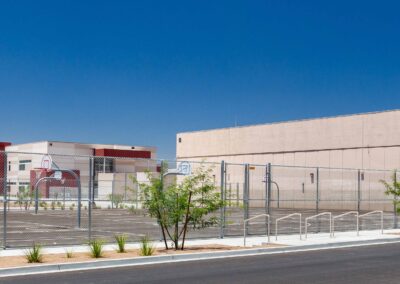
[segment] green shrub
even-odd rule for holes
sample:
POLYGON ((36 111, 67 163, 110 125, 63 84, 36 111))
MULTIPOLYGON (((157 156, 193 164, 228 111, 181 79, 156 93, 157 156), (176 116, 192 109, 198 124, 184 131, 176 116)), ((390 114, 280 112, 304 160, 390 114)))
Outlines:
POLYGON ((103 242, 100 240, 94 240, 90 242, 89 243, 89 244, 91 255, 94 258, 101 258, 103 255, 103 242))
POLYGON ((120 253, 125 253, 126 251, 125 246, 127 238, 127 236, 125 235, 115 235, 115 239, 117 243, 118 247, 118 250, 116 250, 120 253))
POLYGON ((140 255, 143 256, 150 256, 154 254, 155 249, 150 240, 148 236, 145 236, 141 238, 140 251, 140 255))
POLYGON ((25 252, 25 256, 29 264, 30 263, 41 263, 42 261, 42 256, 43 258, 41 251, 42 249, 40 245, 34 243, 32 247, 25 252))

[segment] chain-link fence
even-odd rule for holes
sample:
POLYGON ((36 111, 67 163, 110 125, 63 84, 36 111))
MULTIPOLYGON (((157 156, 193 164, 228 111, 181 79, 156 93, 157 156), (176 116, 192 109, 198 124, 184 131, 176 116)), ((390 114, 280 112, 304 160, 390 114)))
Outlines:
MULTIPOLYGON (((165 184, 180 182, 188 175, 194 174, 199 168, 208 168, 212 182, 224 201, 225 207, 212 214, 219 219, 219 224, 200 230, 190 230, 187 238, 221 238, 227 236, 242 236, 244 232, 250 235, 261 235, 267 233, 266 218, 253 219, 244 229, 244 220, 264 214, 269 214, 272 220, 294 213, 301 213, 303 219, 324 212, 331 212, 334 216, 349 211, 366 212, 377 210, 384 210, 384 228, 392 228, 397 226, 397 220, 391 196, 387 196, 381 180, 389 181, 394 172, 377 170, 339 169, 247 164, 170 161, 113 157, 58 155, 54 154, 48 155, 31 153, 0 152, 0 206, 0 242, 2 247, 29 247, 33 242, 45 245, 69 245, 84 244, 95 238, 110 242, 114 241, 115 235, 125 234, 130 241, 136 241, 146 235, 155 240, 160 239, 161 235, 157 220, 149 216, 143 205, 144 199, 142 185, 149 182, 149 175, 162 178, 159 172, 163 172, 163 179, 165 184), (50 158, 51 165, 46 164, 50 158)), ((308 232, 327 232, 329 227, 325 214, 309 223, 308 232)), ((280 234, 298 233, 298 220, 294 217, 281 223, 279 229, 280 234)), ((379 216, 373 214, 361 220, 361 229, 379 229, 379 216)), ((335 230, 353 230, 355 225, 350 215, 337 222, 335 230)), ((274 222, 271 222, 271 232, 275 231, 274 222)))

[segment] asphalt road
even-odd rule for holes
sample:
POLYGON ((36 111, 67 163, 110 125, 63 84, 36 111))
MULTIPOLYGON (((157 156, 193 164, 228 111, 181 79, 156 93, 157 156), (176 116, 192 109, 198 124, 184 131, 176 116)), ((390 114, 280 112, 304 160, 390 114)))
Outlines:
POLYGON ((0 283, 94 283, 98 284, 103 283, 278 283, 297 283, 301 284, 322 283, 326 284, 335 283, 367 284, 372 283, 400 283, 400 270, 398 266, 400 259, 400 244, 381 245, 294 253, 274 255, 267 255, 187 262, 107 269, 75 272, 35 275, 19 277, 1 278, 0 283))

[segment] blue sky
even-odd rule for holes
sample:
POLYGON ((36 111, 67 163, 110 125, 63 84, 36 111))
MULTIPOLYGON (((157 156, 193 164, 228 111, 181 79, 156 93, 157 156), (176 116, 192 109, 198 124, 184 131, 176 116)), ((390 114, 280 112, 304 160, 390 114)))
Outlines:
POLYGON ((40 140, 57 140, 158 146, 160 158, 172 158, 175 154, 175 136, 177 132, 233 126, 261 123, 400 108, 400 18, 398 14, 400 4, 396 1, 279 1, 0 1, 0 100, 1 106, 0 141, 25 142, 40 140))

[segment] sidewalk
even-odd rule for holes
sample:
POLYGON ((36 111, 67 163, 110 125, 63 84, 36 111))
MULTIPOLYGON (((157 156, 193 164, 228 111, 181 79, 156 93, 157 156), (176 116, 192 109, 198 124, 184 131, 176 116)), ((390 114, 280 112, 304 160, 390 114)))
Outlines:
MULTIPOLYGON (((143 257, 138 256, 125 258, 107 259, 95 259, 66 263, 25 264, 24 266, 17 266, 5 268, 0 268, 0 277, 4 277, 35 274, 66 272, 120 267, 169 263, 187 261, 197 261, 213 259, 249 256, 270 254, 295 253, 310 250, 336 249, 344 247, 374 245, 387 243, 400 242, 400 230, 386 230, 382 235, 380 231, 361 231, 358 237, 355 231, 336 233, 335 238, 330 238, 329 234, 324 233, 316 234, 309 234, 308 239, 303 235, 301 241, 299 235, 293 235, 279 236, 277 241, 273 235, 271 238, 271 246, 265 246, 268 237, 248 237, 246 249, 243 246, 243 237, 216 239, 191 240, 187 241, 187 247, 194 246, 219 245, 237 247, 237 249, 214 251, 189 252, 182 254, 168 254, 143 257)), ((76 253, 89 251, 88 246, 70 246, 68 247, 51 247, 43 248, 43 254, 65 254, 67 249, 76 253)), ((9 250, 0 251, 0 257, 15 256, 19 257, 24 255, 26 249, 11 249, 9 250)), ((127 244, 127 250, 140 248, 138 243, 127 244)), ((112 251, 116 249, 116 245, 105 245, 104 251, 112 251)), ((153 244, 159 248, 163 248, 163 242, 158 242, 153 244)))

